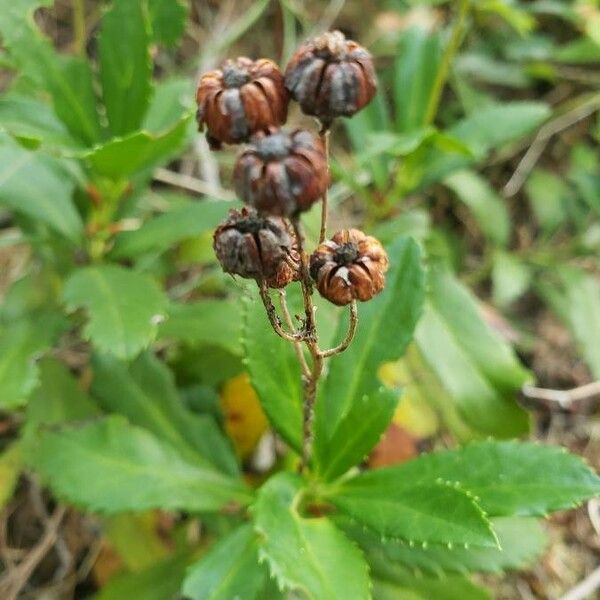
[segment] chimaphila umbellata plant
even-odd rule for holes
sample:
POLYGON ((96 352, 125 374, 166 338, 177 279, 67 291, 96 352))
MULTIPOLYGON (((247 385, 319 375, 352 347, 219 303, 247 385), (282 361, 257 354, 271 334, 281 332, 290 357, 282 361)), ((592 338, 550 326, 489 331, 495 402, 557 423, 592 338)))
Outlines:
MULTIPOLYGON (((254 599, 304 596, 315 599, 388 598, 488 597, 465 574, 517 568, 540 554, 544 538, 535 517, 577 504, 599 491, 598 479, 581 461, 556 449, 512 442, 480 442, 380 470, 362 470, 362 462, 388 427, 400 392, 380 385, 378 367, 403 355, 421 312, 425 285, 419 245, 406 237, 383 247, 371 237, 352 228, 333 234, 327 228, 328 132, 334 122, 368 105, 376 90, 372 62, 365 50, 334 32, 303 44, 282 73, 272 60, 237 59, 206 75, 199 88, 200 119, 213 149, 229 143, 247 143, 233 171, 233 187, 247 206, 231 214, 215 231, 215 251, 225 270, 257 281, 260 300, 243 303, 245 366, 273 429, 290 449, 261 479, 246 481, 228 443, 209 415, 184 405, 168 362, 168 338, 193 328, 177 290, 156 285, 156 250, 171 249, 176 226, 197 237, 202 223, 222 220, 223 203, 189 203, 134 230, 139 212, 129 206, 141 197, 153 168, 178 152, 191 116, 182 109, 165 121, 165 109, 177 108, 177 85, 158 86, 152 97, 149 47, 170 33, 147 21, 146 1, 119 0, 102 16, 96 71, 80 56, 56 56, 16 8, 30 16, 35 0, 1 1, 2 42, 28 79, 1 107, 3 161, 0 196, 18 216, 18 225, 35 243, 36 263, 45 267, 16 282, 1 311, 3 334, 27 368, 17 369, 2 408, 23 409, 23 440, 16 448, 24 464, 46 483, 56 499, 108 517, 156 509, 180 511, 183 524, 203 523, 205 534, 148 574, 154 586, 188 567, 187 575, 174 577, 186 598, 254 599), (319 120, 319 132, 283 130, 290 98, 319 120), (321 202, 321 227, 309 251, 306 223, 321 202), (26 122, 24 108, 32 105, 45 119, 26 122), (160 359, 148 347, 159 336, 160 359), (41 93, 25 100, 21 94, 33 88, 41 93)), ((209 317, 197 329, 205 338, 214 334, 209 317)), ((113 598, 129 597, 115 583, 113 598)), ((226 302, 209 300, 216 314, 226 302)), ((136 579, 135 594, 142 595, 142 583, 136 579)), ((451 355, 442 360, 451 369, 451 355)))

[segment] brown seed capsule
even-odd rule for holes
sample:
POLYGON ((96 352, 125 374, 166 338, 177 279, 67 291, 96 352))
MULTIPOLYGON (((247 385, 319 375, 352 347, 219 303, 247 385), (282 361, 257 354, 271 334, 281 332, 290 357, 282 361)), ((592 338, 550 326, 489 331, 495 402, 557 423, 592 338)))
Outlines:
POLYGON ((310 273, 316 283, 320 294, 336 305, 345 305, 354 300, 367 301, 383 290, 385 283, 384 275, 388 267, 388 257, 381 243, 376 239, 356 229, 338 231, 331 240, 325 240, 310 257, 310 273))
POLYGON ((285 88, 283 75, 275 63, 267 59, 252 60, 245 57, 240 57, 234 60, 227 60, 220 69, 208 72, 201 76, 197 89, 196 98, 198 106, 197 119, 200 130, 205 124, 207 129, 207 139, 212 149, 219 149, 222 143, 234 144, 246 141, 255 132, 273 126, 281 125, 286 121, 289 96, 285 88))
POLYGON ((260 280, 264 278, 268 286, 274 288, 282 288, 299 277, 299 256, 293 233, 283 219, 275 217, 260 217, 252 208, 244 208, 240 211, 232 209, 226 221, 219 226, 214 233, 213 246, 217 257, 224 271, 245 278, 260 280))
POLYGON ((346 39, 340 31, 327 32, 316 38, 305 42, 292 57, 286 68, 285 75, 285 84, 294 99, 299 102, 304 113, 318 117, 328 127, 334 118, 340 116, 351 116, 369 103, 376 93, 377 82, 371 56, 367 50, 355 42, 346 39))
POLYGON ((253 139, 250 147, 241 154, 235 166, 233 177, 236 192, 243 201, 260 211, 271 215, 290 216, 306 210, 319 198, 323 195, 329 184, 329 175, 322 142, 307 131, 298 129, 291 132, 273 129, 267 134, 258 133, 253 139))

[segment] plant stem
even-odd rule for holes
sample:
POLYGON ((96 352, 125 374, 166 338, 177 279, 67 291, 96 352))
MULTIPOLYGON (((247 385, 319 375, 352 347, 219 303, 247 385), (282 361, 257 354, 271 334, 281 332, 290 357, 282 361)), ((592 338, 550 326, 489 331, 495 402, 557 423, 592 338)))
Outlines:
POLYGON ((85 15, 85 0, 73 0, 73 19, 74 43, 76 52, 81 56, 85 56, 86 50, 86 43, 87 39, 85 15))
MULTIPOLYGON (((300 340, 294 342, 294 349, 303 372, 304 377, 307 378, 311 376, 311 371, 304 354, 300 340)), ((281 310, 283 314, 286 324, 291 331, 294 331, 294 326, 286 300, 286 293, 284 289, 278 290, 279 294, 281 310)))
POLYGON ((262 280, 257 282, 258 284, 261 299, 264 305, 270 322, 275 332, 281 337, 287 341, 294 343, 302 340, 304 336, 304 332, 297 332, 292 329, 292 334, 284 331, 280 320, 277 314, 275 307, 272 302, 266 282, 262 280))
POLYGON ((438 70, 433 84, 431 93, 425 114, 425 121, 424 125, 428 125, 432 124, 436 116, 444 87, 448 78, 450 67, 456 53, 461 43, 467 14, 469 9, 470 0, 460 0, 458 12, 453 28, 450 39, 446 47, 438 70))
MULTIPOLYGON (((321 212, 321 222, 319 240, 319 244, 323 242, 326 238, 327 233, 328 211, 328 188, 326 188, 322 197, 321 212)), ((325 157, 327 168, 328 180, 329 178, 330 169, 329 164, 329 144, 330 130, 323 125, 319 135, 324 147, 325 157)))
POLYGON ((357 304, 354 299, 350 307, 350 319, 349 328, 345 338, 339 345, 333 348, 319 352, 322 358, 327 358, 341 353, 346 350, 353 340, 358 322, 357 304))

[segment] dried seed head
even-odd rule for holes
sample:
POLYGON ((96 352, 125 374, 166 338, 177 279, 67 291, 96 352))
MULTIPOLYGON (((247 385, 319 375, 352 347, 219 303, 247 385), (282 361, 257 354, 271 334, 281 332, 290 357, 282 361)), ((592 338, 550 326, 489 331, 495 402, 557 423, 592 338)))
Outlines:
POLYGON ((274 217, 260 217, 254 209, 244 208, 240 211, 232 209, 226 221, 219 226, 214 233, 213 246, 218 259, 225 272, 256 280, 264 279, 269 287, 282 288, 299 277, 299 256, 293 233, 283 219, 274 217))
POLYGON ((284 84, 283 76, 278 67, 273 61, 266 59, 254 61, 245 57, 240 57, 234 60, 227 60, 219 69, 205 73, 200 79, 195 96, 198 106, 197 119, 200 130, 206 125, 208 141, 212 149, 219 149, 222 143, 238 143, 246 141, 255 132, 273 126, 281 125, 286 121, 289 96, 284 84))
POLYGON ((289 132, 272 128, 268 134, 259 133, 253 138, 250 146, 240 155, 235 166, 233 178, 236 192, 244 202, 267 214, 283 216, 291 216, 307 209, 319 198, 323 195, 329 184, 329 175, 322 142, 307 131, 299 129, 289 132))
POLYGON ((356 229, 338 231, 331 240, 325 240, 310 257, 310 272, 318 287, 320 294, 336 305, 345 305, 354 300, 367 301, 383 290, 385 283, 385 273, 388 267, 388 260, 386 252, 378 240, 356 229))
POLYGON ((292 57, 286 68, 285 75, 285 84, 294 99, 299 102, 304 113, 318 117, 328 127, 334 118, 340 116, 351 116, 369 103, 376 93, 377 83, 371 56, 367 50, 355 42, 346 39, 340 31, 327 32, 316 38, 305 42, 292 57))

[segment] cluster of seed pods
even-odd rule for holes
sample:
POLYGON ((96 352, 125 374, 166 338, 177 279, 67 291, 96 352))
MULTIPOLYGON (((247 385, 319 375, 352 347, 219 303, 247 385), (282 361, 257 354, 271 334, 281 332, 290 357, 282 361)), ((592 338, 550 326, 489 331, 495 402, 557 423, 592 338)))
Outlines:
MULTIPOLYGON (((205 129, 210 148, 217 150, 224 144, 248 144, 237 159, 233 174, 235 191, 246 206, 242 211, 232 210, 226 221, 216 229, 214 237, 215 253, 224 271, 279 289, 301 278, 301 259, 295 234, 289 221, 308 209, 325 194, 330 182, 328 159, 322 139, 303 129, 284 130, 290 99, 298 102, 302 111, 319 119, 323 131, 328 129, 336 117, 351 116, 370 102, 376 93, 377 85, 372 59, 367 50, 334 30, 307 41, 295 52, 283 73, 273 61, 266 59, 253 60, 243 57, 226 61, 220 68, 201 75, 196 94, 198 107, 197 118, 200 130, 205 129)), ((338 231, 330 240, 324 240, 310 258, 310 273, 321 295, 337 305, 369 300, 383 289, 388 262, 384 249, 376 239, 355 229, 338 231)))

